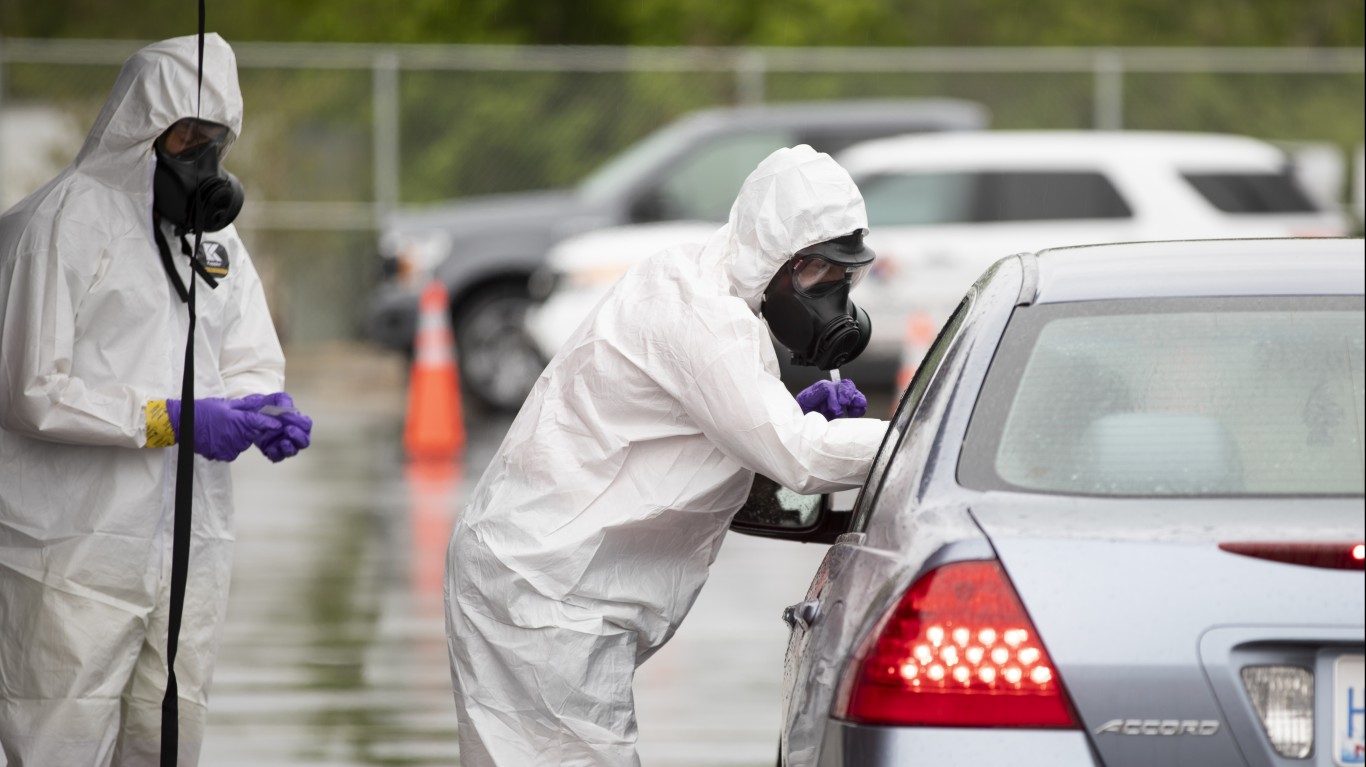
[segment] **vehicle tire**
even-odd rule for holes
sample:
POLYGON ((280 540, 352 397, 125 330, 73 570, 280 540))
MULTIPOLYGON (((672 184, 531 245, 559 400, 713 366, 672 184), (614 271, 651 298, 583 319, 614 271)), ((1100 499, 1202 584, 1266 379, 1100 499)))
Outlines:
POLYGON ((452 327, 455 338, 463 394, 480 406, 502 413, 515 412, 522 404, 546 363, 525 330, 524 317, 533 302, 524 283, 502 282, 485 287, 457 301, 452 307, 452 327))

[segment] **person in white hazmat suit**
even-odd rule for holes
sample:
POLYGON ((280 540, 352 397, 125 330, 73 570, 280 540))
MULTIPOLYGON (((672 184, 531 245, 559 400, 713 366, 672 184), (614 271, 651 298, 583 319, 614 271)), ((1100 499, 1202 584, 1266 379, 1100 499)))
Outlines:
POLYGON ((861 485, 888 426, 882 419, 829 417, 862 414, 848 405, 861 397, 851 385, 823 381, 807 391, 823 403, 807 414, 782 383, 771 332, 797 355, 828 369, 867 345, 867 317, 848 300, 848 288, 865 272, 873 254, 860 243, 867 226, 863 199, 849 175, 828 156, 803 145, 774 152, 745 181, 726 223, 703 245, 678 246, 654 255, 626 273, 543 372, 458 519, 448 548, 446 595, 448 641, 458 716, 461 763, 464 767, 554 765, 637 765, 633 686, 635 669, 670 639, 698 595, 733 515, 746 499, 756 471, 801 494, 829 492, 861 485), (815 325, 835 329, 813 342, 810 326, 789 289, 801 281, 813 296, 835 295, 838 318, 815 325), (819 343, 843 349, 833 358, 819 343))
POLYGON ((166 670, 174 490, 182 376, 189 321, 180 289, 196 278, 194 477, 189 570, 176 663, 179 692, 179 765, 197 764, 219 624, 225 613, 233 537, 229 461, 254 444, 275 461, 306 448, 311 421, 297 413, 272 417, 258 412, 263 405, 294 409, 283 387, 284 360, 256 270, 229 220, 241 206, 240 185, 217 165, 241 127, 242 105, 232 50, 218 35, 204 37, 202 97, 197 80, 197 35, 152 44, 129 57, 77 158, 61 174, 0 217, 0 746, 10 766, 157 765, 166 670), (204 238, 194 276, 188 259, 194 229, 204 238))

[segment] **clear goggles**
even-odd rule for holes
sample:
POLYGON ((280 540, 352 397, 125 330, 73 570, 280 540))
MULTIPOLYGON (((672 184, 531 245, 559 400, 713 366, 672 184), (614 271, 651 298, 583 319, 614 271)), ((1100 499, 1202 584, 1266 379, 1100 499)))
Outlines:
POLYGON ((178 159, 194 159, 211 149, 217 152, 220 158, 232 141, 229 127, 221 124, 195 118, 184 118, 176 122, 157 139, 157 146, 169 155, 178 159))
POLYGON ((792 279, 794 287, 799 292, 811 295, 823 294, 849 280, 851 288, 858 285, 872 266, 872 262, 855 265, 839 264, 818 256, 797 256, 792 262, 792 279))

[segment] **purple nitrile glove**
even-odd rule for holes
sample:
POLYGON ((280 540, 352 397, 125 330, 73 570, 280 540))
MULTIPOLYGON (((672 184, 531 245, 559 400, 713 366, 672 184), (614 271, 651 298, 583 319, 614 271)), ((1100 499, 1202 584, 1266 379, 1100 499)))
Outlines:
POLYGON ((853 381, 849 379, 843 379, 837 382, 821 379, 805 389, 795 397, 803 413, 817 412, 829 420, 844 417, 861 417, 866 413, 867 403, 866 397, 858 391, 853 381))
MULTIPOLYGON (((245 450, 263 433, 279 429, 283 426, 277 419, 256 412, 258 405, 247 399, 201 398, 194 401, 194 430, 195 452, 211 460, 232 461, 245 450)), ((178 441, 180 436, 181 401, 174 399, 166 400, 167 412, 178 441)))
POLYGON ((284 392, 279 392, 267 395, 252 395, 248 400, 260 399, 260 408, 268 408, 272 414, 283 426, 279 429, 264 433, 255 440, 255 444, 268 459, 276 463, 295 455, 310 445, 312 421, 297 410, 290 395, 284 392))

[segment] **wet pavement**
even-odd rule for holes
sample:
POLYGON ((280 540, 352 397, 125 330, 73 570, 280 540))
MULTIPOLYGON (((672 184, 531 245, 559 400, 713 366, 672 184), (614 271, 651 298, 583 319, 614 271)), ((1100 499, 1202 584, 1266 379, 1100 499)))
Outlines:
MULTIPOLYGON (((405 465, 400 448, 405 394, 402 359, 361 346, 291 351, 288 388, 315 423, 312 448, 277 466, 253 452, 235 463, 237 543, 232 590, 210 705, 209 727, 201 762, 206 767, 278 767, 286 765, 458 765, 455 713, 446 654, 442 600, 444 553, 453 517, 501 439, 509 421, 466 409, 468 445, 461 465, 444 470, 419 470, 405 465)), ((780 617, 783 606, 801 599, 826 547, 730 535, 722 549, 706 587, 676 637, 638 671, 635 687, 643 763, 667 767, 767 767, 775 762, 780 710, 780 683, 787 630, 780 617)))

